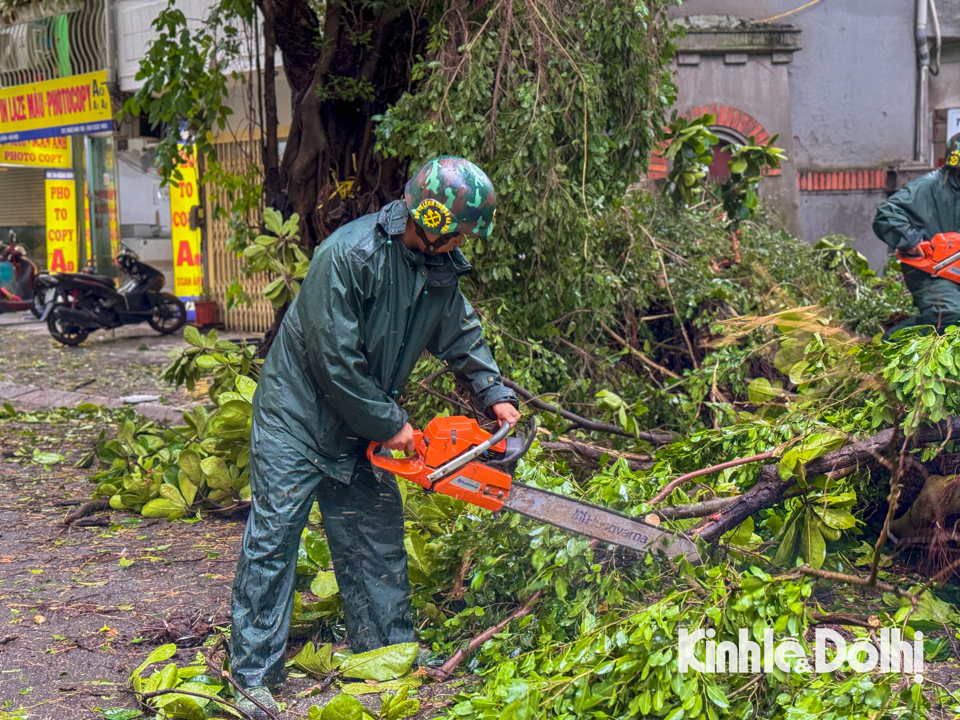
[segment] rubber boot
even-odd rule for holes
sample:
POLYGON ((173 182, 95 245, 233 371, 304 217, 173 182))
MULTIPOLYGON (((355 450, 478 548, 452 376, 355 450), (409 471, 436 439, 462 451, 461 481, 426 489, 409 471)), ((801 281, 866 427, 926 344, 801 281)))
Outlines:
MULTIPOLYGON (((266 686, 258 686, 246 689, 247 694, 256 699, 259 703, 279 716, 279 708, 270 691, 266 686)), ((256 720, 270 720, 269 715, 248 698, 241 696, 236 705, 247 713, 256 720)))

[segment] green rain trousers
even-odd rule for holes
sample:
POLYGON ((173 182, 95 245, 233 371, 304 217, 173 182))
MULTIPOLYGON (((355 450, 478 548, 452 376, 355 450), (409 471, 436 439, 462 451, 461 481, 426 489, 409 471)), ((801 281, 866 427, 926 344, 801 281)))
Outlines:
MULTIPOLYGON (((894 250, 910 249, 939 233, 960 231, 960 177, 942 167, 913 181, 879 205, 873 225, 874 233, 894 250)), ((944 278, 936 278, 922 271, 903 265, 904 278, 919 314, 900 323, 886 333, 886 338, 902 328, 931 325, 939 332, 949 325, 960 324, 960 285, 944 278)))
POLYGON ((391 474, 375 475, 368 461, 357 461, 349 486, 322 472, 293 448, 254 424, 251 435, 251 511, 245 532, 233 590, 233 623, 236 630, 231 637, 232 674, 244 687, 281 683, 296 579, 296 564, 299 542, 314 500, 318 501, 344 607, 347 631, 355 653, 414 639, 410 613, 402 502, 398 485, 391 474))

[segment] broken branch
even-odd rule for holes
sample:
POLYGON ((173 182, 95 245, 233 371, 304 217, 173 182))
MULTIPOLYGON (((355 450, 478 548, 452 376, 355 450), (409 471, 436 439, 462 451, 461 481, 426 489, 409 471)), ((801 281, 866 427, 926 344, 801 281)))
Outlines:
POLYGON ((680 476, 669 483, 649 502, 655 504, 663 501, 676 488, 687 481, 702 476, 734 467, 775 458, 779 448, 760 454, 734 460, 698 470, 680 476))
POLYGON ((501 632, 506 625, 512 620, 518 619, 529 614, 542 595, 542 591, 537 590, 527 602, 500 622, 479 634, 471 641, 466 649, 460 649, 437 670, 428 670, 428 674, 435 680, 442 682, 449 678, 458 665, 492 637, 501 632))

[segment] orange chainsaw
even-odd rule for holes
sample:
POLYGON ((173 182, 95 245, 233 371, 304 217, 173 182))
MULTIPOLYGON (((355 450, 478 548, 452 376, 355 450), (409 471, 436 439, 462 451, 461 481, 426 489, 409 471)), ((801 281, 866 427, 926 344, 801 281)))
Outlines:
POLYGON ((911 266, 936 277, 941 277, 960 284, 960 233, 941 233, 936 235, 929 241, 922 241, 914 248, 915 256, 908 255, 901 251, 897 251, 897 256, 901 263, 911 266))
POLYGON ((688 537, 667 531, 610 509, 577 500, 514 481, 513 476, 517 463, 527 452, 535 439, 537 426, 535 418, 531 418, 524 438, 508 437, 513 427, 505 423, 492 435, 480 428, 476 420, 461 416, 434 418, 423 431, 414 430, 415 454, 403 459, 376 454, 382 443, 370 442, 366 456, 374 466, 416 483, 430 492, 438 492, 492 511, 506 509, 565 530, 640 552, 659 551, 670 557, 682 554, 693 563, 701 562, 696 546, 688 537))

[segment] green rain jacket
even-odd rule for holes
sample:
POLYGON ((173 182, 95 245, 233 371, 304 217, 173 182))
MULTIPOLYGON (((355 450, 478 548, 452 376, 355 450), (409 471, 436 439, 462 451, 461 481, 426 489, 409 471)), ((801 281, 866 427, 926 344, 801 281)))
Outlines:
POLYGON ((873 225, 874 233, 894 250, 911 249, 923 240, 929 240, 938 233, 960 231, 960 180, 955 173, 947 172, 945 168, 940 168, 913 181, 879 205, 873 225))
POLYGON ((459 278, 472 270, 460 250, 429 257, 390 237, 403 234, 408 214, 404 202, 398 201, 338 229, 317 248, 299 293, 289 309, 263 366, 254 400, 254 420, 259 428, 294 447, 321 472, 348 483, 358 457, 364 453, 369 440, 384 441, 396 434, 407 421, 407 414, 395 401, 424 349, 451 366, 489 416, 489 407, 503 401, 517 405, 516 395, 504 385, 490 349, 483 339, 480 321, 459 287, 459 278))

